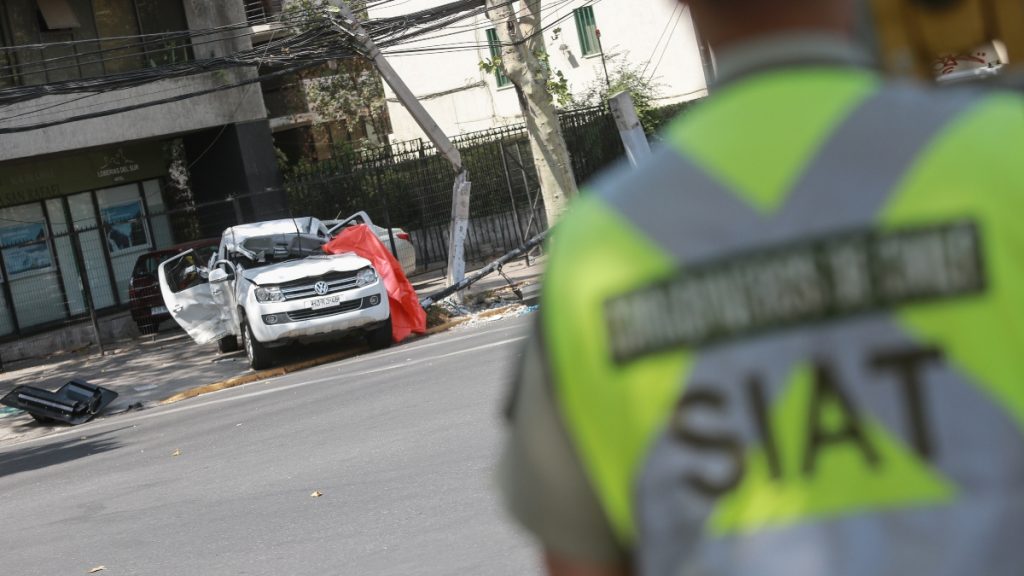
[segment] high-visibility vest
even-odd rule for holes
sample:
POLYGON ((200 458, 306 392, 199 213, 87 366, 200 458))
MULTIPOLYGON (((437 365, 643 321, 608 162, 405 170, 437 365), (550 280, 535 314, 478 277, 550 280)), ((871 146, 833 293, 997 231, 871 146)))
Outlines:
POLYGON ((989 93, 944 93, 882 83, 868 71, 808 68, 759 74, 724 89, 669 128, 664 148, 635 172, 616 172, 594 185, 556 229, 543 292, 542 333, 561 416, 614 532, 635 554, 643 574, 867 575, 1020 574, 1024 567, 1024 325, 1024 104, 1014 95, 989 93))

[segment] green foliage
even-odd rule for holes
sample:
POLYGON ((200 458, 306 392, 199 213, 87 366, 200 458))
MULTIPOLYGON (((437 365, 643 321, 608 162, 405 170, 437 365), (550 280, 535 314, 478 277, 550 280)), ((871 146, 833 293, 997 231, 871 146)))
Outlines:
POLYGON ((568 108, 573 106, 574 102, 567 79, 561 71, 551 67, 549 54, 546 52, 539 52, 534 55, 540 63, 542 68, 542 73, 546 74, 547 82, 547 90, 559 107, 564 108, 568 108))
POLYGON ((490 74, 494 74, 500 70, 503 74, 504 72, 503 63, 501 58, 488 58, 483 60, 478 63, 479 69, 484 72, 490 74))
POLYGON ((609 72, 608 83, 602 75, 596 76, 574 100, 574 104, 578 107, 603 105, 609 97, 624 91, 629 91, 632 95, 638 116, 646 132, 650 134, 656 130, 659 123, 659 118, 656 112, 656 101, 663 85, 654 81, 653 77, 645 76, 643 67, 628 60, 628 53, 618 58, 612 59, 614 65, 609 72))
MULTIPOLYGON (((538 52, 536 56, 541 65, 541 73, 547 75, 547 91, 552 98, 560 108, 569 108, 573 106, 575 101, 571 92, 568 80, 561 71, 550 67, 550 58, 546 52, 538 52)), ((479 69, 489 74, 493 74, 500 71, 506 75, 501 58, 488 58, 479 62, 479 69)))

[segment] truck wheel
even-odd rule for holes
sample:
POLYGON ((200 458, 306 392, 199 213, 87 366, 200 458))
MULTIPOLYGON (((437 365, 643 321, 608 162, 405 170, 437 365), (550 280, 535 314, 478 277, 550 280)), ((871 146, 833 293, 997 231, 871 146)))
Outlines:
POLYGON ((253 370, 261 370, 269 368, 273 363, 272 352, 255 338, 249 325, 244 324, 243 338, 246 352, 250 365, 253 370))
POLYGON ((376 328, 367 333, 366 337, 369 347, 373 350, 378 350, 385 349, 391 346, 392 342, 392 324, 390 316, 386 321, 376 328))
POLYGON ((221 353, 228 353, 236 351, 239 349, 237 337, 234 335, 228 335, 218 340, 218 348, 221 353))

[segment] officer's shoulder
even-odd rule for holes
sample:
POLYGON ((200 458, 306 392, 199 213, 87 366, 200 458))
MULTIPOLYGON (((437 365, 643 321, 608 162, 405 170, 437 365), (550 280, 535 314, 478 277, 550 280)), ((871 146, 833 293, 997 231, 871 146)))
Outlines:
POLYGON ((665 171, 680 161, 678 153, 672 151, 669 146, 656 142, 652 147, 650 156, 641 160, 635 167, 624 159, 599 174, 586 187, 585 197, 580 200, 580 212, 591 211, 591 205, 614 206, 626 203, 641 201, 645 196, 644 192, 652 186, 661 185, 665 171))
POLYGON ((893 106, 892 114, 897 115, 901 113, 901 108, 930 109, 936 114, 949 116, 951 119, 963 122, 984 122, 1002 133, 1024 131, 1024 96, 1016 92, 982 85, 967 85, 935 88, 900 82, 893 82, 885 85, 882 89, 895 96, 889 99, 893 106))

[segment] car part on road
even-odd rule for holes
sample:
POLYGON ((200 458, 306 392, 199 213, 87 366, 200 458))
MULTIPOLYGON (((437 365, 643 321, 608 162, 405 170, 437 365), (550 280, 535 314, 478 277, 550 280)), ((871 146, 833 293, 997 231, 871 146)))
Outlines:
POLYGON ((505 264, 522 256, 545 241, 549 231, 544 231, 536 236, 520 247, 506 254, 463 280, 436 293, 423 298, 420 302, 421 306, 426 309, 447 297, 469 287, 486 276, 496 271, 500 271, 505 264))
POLYGON ((26 411, 40 423, 62 422, 71 425, 77 425, 87 422, 97 415, 118 396, 117 392, 76 379, 70 381, 54 392, 30 386, 18 386, 0 400, 0 404, 26 411))

